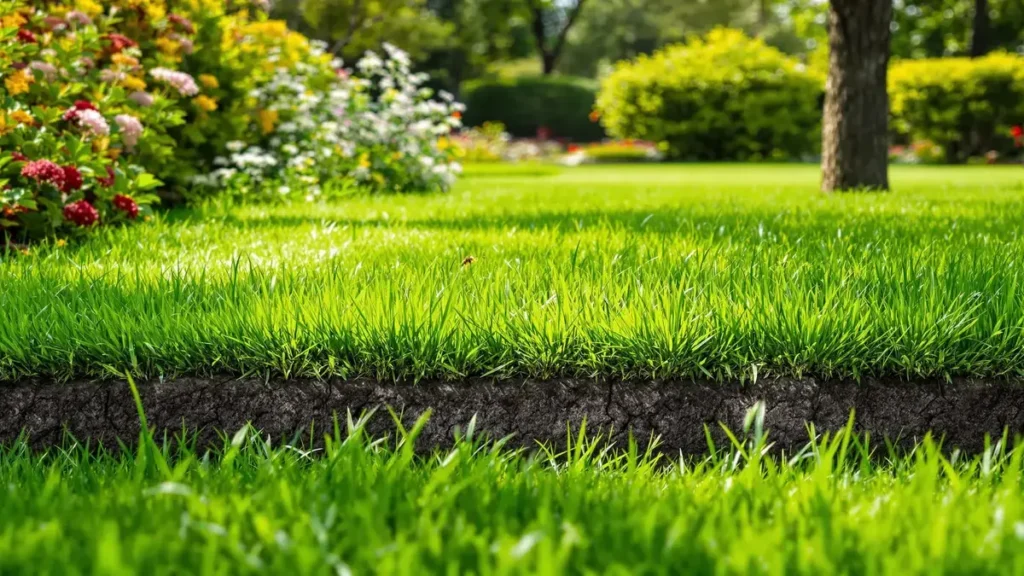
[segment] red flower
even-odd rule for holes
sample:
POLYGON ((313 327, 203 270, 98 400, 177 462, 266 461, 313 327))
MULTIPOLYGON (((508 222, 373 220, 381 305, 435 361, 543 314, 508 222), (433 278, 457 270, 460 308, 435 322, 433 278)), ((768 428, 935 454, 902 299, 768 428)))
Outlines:
POLYGON ((133 40, 123 35, 115 33, 111 33, 106 36, 106 40, 111 44, 110 49, 111 53, 118 53, 127 48, 138 46, 138 44, 133 40))
POLYGON ((96 177, 97 180, 103 187, 108 188, 112 187, 114 185, 116 178, 116 174, 111 166, 107 165, 106 169, 108 176, 106 177, 96 177))
POLYGON ((11 156, 12 160, 18 162, 27 162, 29 158, 19 151, 12 151, 11 156))
POLYGON ((580 146, 579 146, 575 144, 570 144, 567 149, 567 152, 571 154, 574 153, 578 152, 581 150, 580 146))
POLYGON ((171 14, 168 16, 168 20, 181 28, 181 29, 189 34, 194 34, 195 30, 193 25, 191 21, 187 18, 183 16, 176 14, 171 14))
POLYGON ((95 223, 99 220, 99 214, 95 208, 86 200, 80 200, 63 207, 63 214, 65 219, 83 227, 89 226, 95 223))
POLYGON ((48 183, 58 188, 63 188, 65 175, 63 168, 52 162, 44 159, 26 163, 21 170, 21 175, 40 183, 48 183))
POLYGON ((18 30, 17 35, 18 40, 23 43, 36 43, 37 39, 33 33, 26 29, 22 28, 18 30))
POLYGON ((1012 127, 1010 131, 1011 135, 1015 138, 1019 138, 1024 137, 1024 127, 1020 126, 1021 125, 1017 125, 1012 127))
POLYGON ((62 118, 66 121, 73 121, 77 116, 78 112, 85 110, 91 110, 98 111, 95 105, 86 100, 76 100, 72 108, 71 108, 65 112, 62 118))
POLYGON ((83 182, 82 176, 79 170, 74 166, 69 165, 62 168, 64 175, 64 181, 61 187, 61 192, 68 193, 81 189, 83 182))
POLYGON ((124 195, 118 194, 113 197, 112 202, 115 208, 124 212, 125 212, 129 219, 134 219, 138 216, 139 208, 136 202, 131 197, 124 195))

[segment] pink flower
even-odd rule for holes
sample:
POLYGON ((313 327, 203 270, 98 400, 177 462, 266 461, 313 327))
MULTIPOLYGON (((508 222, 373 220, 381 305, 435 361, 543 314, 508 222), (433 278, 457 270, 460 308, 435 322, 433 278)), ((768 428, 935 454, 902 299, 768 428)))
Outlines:
POLYGON ((34 61, 29 64, 29 68, 40 71, 43 75, 44 79, 49 82, 53 82, 56 78, 57 74, 57 70, 55 66, 49 63, 41 61, 34 61))
POLYGON ((195 30, 194 26, 188 18, 174 13, 168 15, 168 20, 176 25, 181 29, 189 34, 194 34, 195 30))
POLYGON ((62 118, 66 121, 73 121, 77 119, 78 115, 81 111, 88 110, 96 111, 97 109, 94 104, 86 100, 76 100, 72 108, 68 109, 64 114, 62 118))
POLYGON ((28 162, 22 167, 21 174, 22 176, 33 180, 39 183, 47 183, 61 189, 64 186, 65 174, 64 170, 59 166, 51 161, 46 159, 28 162))
POLYGON ((77 190, 81 188, 83 184, 83 179, 81 174, 77 167, 69 165, 62 168, 64 175, 64 179, 60 188, 62 192, 69 193, 77 190))
POLYGON ((137 91, 130 94, 128 98, 143 107, 147 107, 151 106, 154 102, 153 96, 143 91, 137 91))
POLYGON ((125 114, 115 116, 115 121, 120 128, 122 140, 129 151, 134 149, 143 131, 143 127, 140 121, 136 117, 125 114))
POLYGON ((66 219, 80 226, 86 227, 96 223, 99 219, 99 215, 96 209, 86 200, 81 200, 67 205, 63 209, 63 214, 66 219))
POLYGON ((123 35, 115 33, 111 33, 106 35, 105 39, 110 42, 110 49, 111 53, 118 53, 127 48, 137 47, 139 45, 135 41, 123 35))
POLYGON ((68 23, 81 25, 86 26, 92 24, 91 18, 86 14, 80 11, 72 10, 66 14, 66 19, 68 23))
POLYGON ((137 218, 139 212, 139 208, 136 202, 129 196, 118 194, 112 199, 112 203, 115 208, 125 213, 129 219, 133 219, 137 218))
POLYGON ((100 72, 100 81, 107 83, 114 83, 125 79, 127 75, 123 72, 117 71, 109 69, 105 69, 100 72))
POLYGON ((109 135, 110 131, 109 125, 103 116, 97 110, 82 110, 77 113, 76 118, 77 124, 85 130, 87 134, 95 136, 105 136, 109 135))
POLYGON ((163 68, 155 68, 150 71, 150 75, 157 80, 169 84, 183 96, 191 97, 199 93, 199 88, 192 76, 186 73, 163 68))

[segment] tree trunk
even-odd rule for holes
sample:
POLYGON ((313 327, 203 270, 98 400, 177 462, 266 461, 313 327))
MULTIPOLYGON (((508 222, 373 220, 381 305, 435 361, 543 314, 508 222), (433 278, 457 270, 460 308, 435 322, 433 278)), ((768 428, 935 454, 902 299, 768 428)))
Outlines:
POLYGON ((988 0, 975 0, 970 53, 971 57, 982 57, 990 51, 988 39, 990 25, 989 8, 988 0))
POLYGON ((542 60, 542 72, 544 76, 551 75, 554 71, 556 63, 556 59, 554 55, 546 51, 541 54, 542 60))
POLYGON ((888 125, 889 103, 887 88, 887 73, 890 54, 890 29, 893 13, 893 0, 830 0, 829 19, 829 67, 824 110, 822 163, 823 177, 822 189, 826 192, 861 189, 888 190, 888 176, 888 125))

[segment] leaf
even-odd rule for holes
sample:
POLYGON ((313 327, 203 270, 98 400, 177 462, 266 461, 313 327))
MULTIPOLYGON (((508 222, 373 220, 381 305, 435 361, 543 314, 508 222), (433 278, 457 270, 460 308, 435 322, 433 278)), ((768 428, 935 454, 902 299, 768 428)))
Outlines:
POLYGON ((161 186, 165 183, 158 179, 151 174, 147 173, 142 173, 135 181, 135 187, 140 190, 149 190, 161 186))

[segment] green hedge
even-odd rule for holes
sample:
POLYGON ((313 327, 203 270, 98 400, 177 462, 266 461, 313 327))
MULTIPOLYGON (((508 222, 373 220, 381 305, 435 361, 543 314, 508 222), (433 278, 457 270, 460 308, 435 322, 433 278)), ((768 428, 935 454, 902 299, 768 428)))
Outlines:
POLYGON ((889 88, 894 131, 905 139, 933 141, 944 149, 947 162, 960 162, 994 151, 1004 154, 1015 154, 1015 145, 1010 133, 1011 126, 1024 124, 1024 57, 1000 53, 976 59, 952 58, 902 61, 894 64, 889 75, 889 88))
POLYGON ((615 137, 648 140, 661 143, 670 159, 712 161, 735 160, 787 159, 814 154, 820 147, 820 125, 824 80, 783 53, 735 30, 717 29, 707 35, 684 44, 671 46, 633 61, 621 62, 601 84, 596 108, 607 131, 615 137))
POLYGON ((586 79, 561 76, 544 77, 521 77, 512 79, 471 81, 465 84, 462 91, 462 97, 467 108, 463 119, 466 125, 472 127, 479 126, 486 122, 501 122, 512 137, 535 138, 540 127, 546 127, 552 138, 565 139, 576 142, 589 142, 601 140, 605 135, 601 125, 590 120, 590 113, 594 106, 597 87, 596 82, 586 79))

